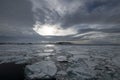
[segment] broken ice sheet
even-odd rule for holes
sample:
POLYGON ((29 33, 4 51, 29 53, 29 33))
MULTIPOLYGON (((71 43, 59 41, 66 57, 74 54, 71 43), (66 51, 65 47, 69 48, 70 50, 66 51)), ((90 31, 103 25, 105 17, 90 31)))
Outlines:
POLYGON ((38 62, 31 65, 26 66, 25 72, 28 78, 31 79, 45 79, 49 78, 54 77, 57 71, 57 68, 54 62, 52 61, 40 61, 42 62, 38 62))

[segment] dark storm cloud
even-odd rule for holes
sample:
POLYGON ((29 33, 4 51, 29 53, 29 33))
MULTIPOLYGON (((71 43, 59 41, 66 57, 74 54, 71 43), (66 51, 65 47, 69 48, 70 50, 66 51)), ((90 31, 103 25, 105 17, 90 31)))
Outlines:
POLYGON ((74 27, 74 28, 78 29, 78 34, 81 34, 87 32, 94 31, 110 33, 119 33, 120 29, 119 27, 120 17, 120 0, 30 0, 33 6, 32 10, 34 15, 35 21, 41 22, 39 23, 42 24, 59 24, 64 28, 74 27))
POLYGON ((66 14, 63 19, 64 20, 63 22, 66 26, 67 24, 69 25, 73 25, 83 23, 85 23, 92 24, 90 23, 95 24, 100 24, 102 23, 105 24, 103 23, 107 24, 105 23, 109 24, 113 23, 114 24, 119 24, 120 20, 120 1, 118 0, 86 0, 82 3, 84 4, 82 7, 78 8, 78 9, 75 13, 71 14, 66 15, 68 14, 66 14))
POLYGON ((98 25, 93 24, 95 25, 91 24, 92 25, 88 24, 86 25, 85 23, 85 25, 81 25, 82 27, 80 30, 79 28, 79 32, 82 33, 93 31, 97 31, 109 33, 120 33, 120 25, 116 24, 112 25, 114 24, 108 24, 110 25, 106 24, 108 25, 104 24, 105 25, 98 24, 100 25, 96 24, 98 25), (85 28, 83 28, 83 27, 84 27, 85 28))
POLYGON ((61 23, 61 22, 64 16, 66 18, 65 14, 66 15, 67 14, 71 14, 75 12, 79 7, 80 6, 82 5, 80 1, 78 0, 73 0, 75 1, 71 0, 67 1, 69 0, 30 0, 33 5, 32 9, 34 16, 34 17, 36 20, 37 21, 38 21, 43 24, 46 23, 52 24, 61 23))
MULTIPOLYGON (((33 6, 32 10, 35 17, 36 21, 38 21, 44 24, 44 23, 57 24, 57 23, 61 24, 61 26, 65 28, 73 26, 79 25, 79 27, 82 27, 81 24, 87 24, 91 26, 94 24, 98 24, 104 26, 105 28, 104 24, 119 24, 120 20, 120 0, 29 0, 32 2, 33 6)), ((108 25, 107 27, 109 27, 108 25)))
POLYGON ((11 23, 15 24, 13 23, 19 24, 20 24, 20 23, 25 25, 28 24, 32 24, 33 22, 32 23, 32 18, 31 7, 32 7, 30 3, 28 1, 24 0, 0 0, 0 20, 1 22, 5 21, 3 22, 7 21, 5 22, 9 23, 13 24, 11 23))
POLYGON ((0 0, 0 35, 3 36, 1 35, 6 36, 4 35, 13 36, 20 36, 30 34, 31 31, 32 33, 32 26, 34 22, 33 21, 33 15, 31 11, 31 9, 32 7, 30 2, 26 0, 0 0))
MULTIPOLYGON (((107 35, 114 33, 119 34, 120 30, 120 0, 0 0, 0 35, 6 35, 4 34, 11 35, 23 35, 27 34, 32 35, 38 35, 32 29, 36 23, 39 23, 41 25, 47 24, 58 25, 64 29, 65 32, 66 28, 75 29, 76 32, 77 30, 77 34, 74 36, 79 35, 86 35, 91 34, 91 35, 103 37, 104 33, 108 33, 107 35)), ((71 36, 73 37, 74 35, 69 35, 69 39, 71 36)), ((61 37, 64 38, 66 37, 61 37)))

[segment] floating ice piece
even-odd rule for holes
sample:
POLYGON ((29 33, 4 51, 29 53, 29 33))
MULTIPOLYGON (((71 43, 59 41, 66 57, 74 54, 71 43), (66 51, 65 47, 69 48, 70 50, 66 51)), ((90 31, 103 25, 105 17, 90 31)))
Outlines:
POLYGON ((118 57, 113 58, 113 60, 112 60, 114 64, 120 67, 120 56, 116 56, 118 57))
POLYGON ((78 61, 80 59, 89 59, 90 58, 89 55, 74 55, 73 57, 69 58, 69 61, 78 61))
POLYGON ((25 72, 27 76, 27 78, 31 80, 32 79, 46 79, 54 77, 55 73, 56 75, 57 69, 57 68, 54 62, 50 61, 43 61, 30 65, 28 65, 25 70, 27 72, 25 72))
POLYGON ((60 71, 56 74, 61 75, 67 75, 67 72, 63 71, 60 71))
POLYGON ((21 55, 17 56, 10 56, 0 57, 0 63, 3 63, 14 62, 18 64, 27 63, 28 60, 32 58, 30 57, 25 57, 21 55))
POLYGON ((37 56, 49 56, 53 54, 51 53, 41 53, 37 54, 37 56))
POLYGON ((67 60, 66 56, 58 56, 57 59, 57 61, 62 62, 66 61, 64 62, 66 62, 67 60))
POLYGON ((79 51, 68 51, 69 53, 75 55, 76 54, 80 54, 78 55, 83 54, 89 54, 85 51, 81 51, 83 50, 79 51))
POLYGON ((53 52, 55 50, 53 49, 44 49, 44 52, 53 52))
POLYGON ((71 68, 70 66, 67 70, 68 75, 70 75, 74 77, 72 78, 76 78, 76 79, 77 80, 78 77, 79 79, 81 77, 85 79, 85 78, 88 79, 86 78, 91 78, 93 74, 87 70, 83 67, 77 67, 71 68))

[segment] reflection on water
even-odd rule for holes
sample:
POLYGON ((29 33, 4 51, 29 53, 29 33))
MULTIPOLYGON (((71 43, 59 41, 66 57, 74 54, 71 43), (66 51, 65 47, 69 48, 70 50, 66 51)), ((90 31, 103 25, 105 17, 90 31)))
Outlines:
POLYGON ((44 52, 46 53, 50 53, 54 52, 57 47, 53 44, 48 44, 44 46, 44 52))
POLYGON ((49 56, 53 54, 51 53, 39 53, 35 55, 42 56, 49 56))
POLYGON ((46 44, 45 47, 55 47, 55 45, 53 44, 46 44))
POLYGON ((55 54, 55 50, 56 46, 53 44, 47 44, 43 46, 43 52, 40 53, 40 52, 36 55, 40 56, 47 56, 54 55, 55 54))
POLYGON ((53 49, 44 49, 45 54, 46 53, 49 52, 53 52, 55 50, 53 49))

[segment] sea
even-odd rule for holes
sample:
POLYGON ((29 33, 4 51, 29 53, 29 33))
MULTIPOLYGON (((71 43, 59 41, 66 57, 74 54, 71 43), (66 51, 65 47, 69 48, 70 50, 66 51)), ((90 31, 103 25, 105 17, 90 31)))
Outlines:
POLYGON ((0 80, 120 80, 120 46, 118 45, 83 45, 63 44, 52 44, 46 43, 48 44, 1 44, 0 47, 0 80), (46 72, 46 69, 49 69, 50 68, 52 70, 53 66, 52 65, 48 65, 48 68, 47 68, 46 67, 46 62, 50 62, 50 64, 53 64, 54 62, 55 69, 53 69, 55 71, 47 71, 48 73, 52 74, 54 75, 50 75, 46 73, 45 75, 40 76, 43 72, 46 72), (38 66, 40 67, 36 67, 32 68, 34 65, 38 66), (35 68, 39 71, 34 70, 35 68), (26 71, 26 69, 28 70, 29 68, 29 71, 26 71), (39 72, 42 68, 43 70, 39 72), (40 65, 35 65, 37 64, 39 64, 40 65), (44 67, 41 66, 45 65, 44 66, 44 67), (47 74, 47 75, 47 78, 46 75, 47 74))

